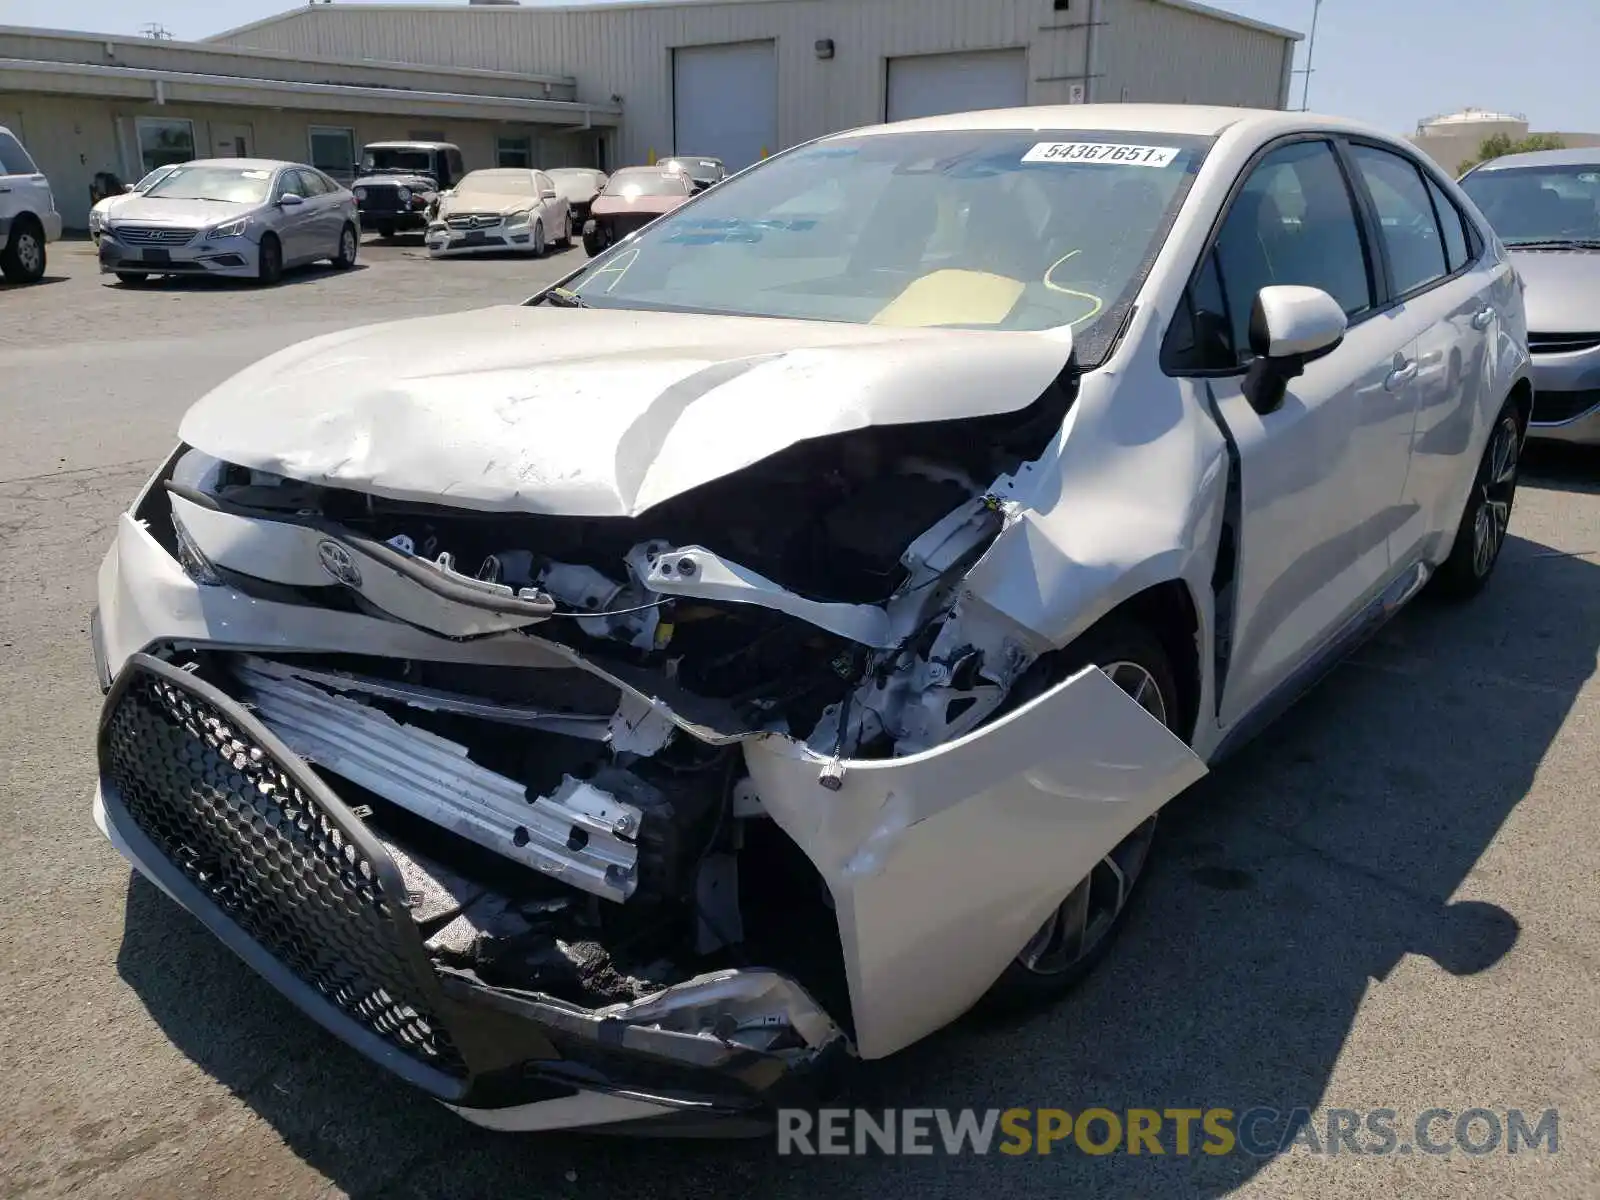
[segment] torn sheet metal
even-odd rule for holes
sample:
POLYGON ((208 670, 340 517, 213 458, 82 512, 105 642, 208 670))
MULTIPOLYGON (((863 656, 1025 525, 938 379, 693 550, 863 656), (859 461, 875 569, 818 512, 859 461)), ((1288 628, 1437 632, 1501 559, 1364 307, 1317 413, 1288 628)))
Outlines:
POLYGON ((1070 331, 1020 332, 922 329, 658 312, 511 306, 405 321, 330 334, 271 355, 217 388, 191 408, 179 428, 184 442, 227 462, 303 481, 463 509, 589 516, 629 516, 806 440, 859 428, 979 416, 1019 410, 1034 402, 1065 369, 1072 351, 1070 331))
POLYGON ((429 821, 512 860, 607 899, 624 902, 637 887, 637 846, 626 834, 638 833, 642 811, 583 781, 567 777, 552 795, 530 798, 522 784, 471 762, 464 746, 400 722, 371 707, 300 682, 280 678, 244 667, 237 672, 247 701, 253 705, 261 721, 297 753, 429 821))
POLYGON ((953 1020, 976 1002, 1064 897, 1112 847, 1172 797, 1204 775, 1207 769, 1188 747, 1093 666, 981 730, 927 751, 900 759, 845 761, 835 775, 838 791, 819 786, 828 759, 776 737, 746 744, 746 758, 763 807, 810 857, 830 889, 838 915, 858 1045, 864 1058, 889 1055, 953 1020))

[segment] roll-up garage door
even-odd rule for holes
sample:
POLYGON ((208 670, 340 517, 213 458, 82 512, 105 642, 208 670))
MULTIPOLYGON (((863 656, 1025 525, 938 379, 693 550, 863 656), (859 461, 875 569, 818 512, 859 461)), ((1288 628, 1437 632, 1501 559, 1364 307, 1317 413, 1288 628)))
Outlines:
POLYGON ((967 111, 1021 106, 1027 104, 1027 72, 1026 49, 967 52, 893 58, 888 62, 887 120, 896 121, 967 111))
POLYGON ((777 80, 775 42, 761 41, 676 48, 674 54, 674 153, 686 155, 701 155, 721 158, 731 172, 756 162, 764 152, 777 152, 777 80))

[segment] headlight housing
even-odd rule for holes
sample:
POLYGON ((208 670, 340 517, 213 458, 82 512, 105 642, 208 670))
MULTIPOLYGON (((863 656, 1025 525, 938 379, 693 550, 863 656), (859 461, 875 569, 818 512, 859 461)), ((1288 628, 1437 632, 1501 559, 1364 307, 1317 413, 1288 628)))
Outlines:
POLYGON ((207 238, 229 238, 243 235, 248 227, 249 218, 244 217, 214 227, 208 232, 207 238))
POLYGON ((356 187, 354 190, 354 195, 358 201, 366 199, 367 195, 367 189, 364 187, 356 187))
POLYGON ((400 202, 403 205, 409 204, 411 197, 411 191, 406 185, 400 185, 397 189, 397 195, 400 202))
POLYGON ((89 233, 99 233, 103 226, 103 215, 98 211, 91 209, 88 220, 89 233))
POLYGON ((505 221, 508 226, 519 226, 528 224, 531 216, 530 210, 522 210, 512 213, 505 217, 505 221))

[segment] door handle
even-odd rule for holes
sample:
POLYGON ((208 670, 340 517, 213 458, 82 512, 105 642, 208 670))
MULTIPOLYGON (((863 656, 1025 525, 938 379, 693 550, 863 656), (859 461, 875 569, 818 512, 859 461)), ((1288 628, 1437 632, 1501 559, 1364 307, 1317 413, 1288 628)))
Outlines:
POLYGON ((1418 373, 1418 363, 1413 360, 1394 370, 1386 377, 1385 386, 1386 390, 1393 391, 1397 390, 1414 379, 1418 373))
POLYGON ((1473 328, 1480 331, 1486 329, 1495 316, 1495 310, 1491 307, 1487 307, 1474 314, 1471 321, 1473 328))

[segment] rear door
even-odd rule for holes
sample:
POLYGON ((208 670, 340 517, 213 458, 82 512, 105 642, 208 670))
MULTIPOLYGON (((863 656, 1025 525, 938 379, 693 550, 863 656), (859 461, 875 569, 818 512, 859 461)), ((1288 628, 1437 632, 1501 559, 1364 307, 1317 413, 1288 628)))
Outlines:
POLYGON ((1418 159, 1392 146, 1352 142, 1349 155, 1357 178, 1366 191, 1379 232, 1378 243, 1389 272, 1396 317, 1418 340, 1417 413, 1412 436, 1412 462, 1404 493, 1404 520, 1391 537, 1391 553, 1398 564, 1443 552, 1442 537, 1453 537, 1465 497, 1464 489, 1477 465, 1474 454, 1483 420, 1497 411, 1497 398, 1488 394, 1496 375, 1491 366, 1492 347, 1499 334, 1499 318, 1491 299, 1499 277, 1509 277, 1510 266, 1476 253, 1463 214, 1418 159))
POLYGON ((1188 291, 1188 337, 1176 322, 1166 348, 1170 373, 1204 375, 1202 385, 1237 449, 1240 492, 1233 577, 1219 596, 1219 634, 1224 650, 1218 719, 1227 728, 1276 695, 1292 692, 1318 655, 1377 593, 1390 576, 1389 536, 1395 526, 1408 468, 1414 392, 1406 368, 1415 358, 1415 332, 1386 309, 1381 264, 1372 252, 1358 199, 1333 141, 1314 136, 1279 143, 1266 150, 1241 177, 1222 224, 1188 291), (1342 343, 1290 382, 1285 403, 1265 415, 1254 410, 1242 387, 1249 356, 1248 322, 1255 295, 1266 285, 1297 284, 1322 288, 1342 306, 1351 324, 1342 343))
POLYGON ((337 256, 343 221, 340 190, 334 183, 315 170, 302 168, 299 172, 308 196, 308 203, 314 210, 313 232, 315 240, 314 254, 320 256, 337 256))

